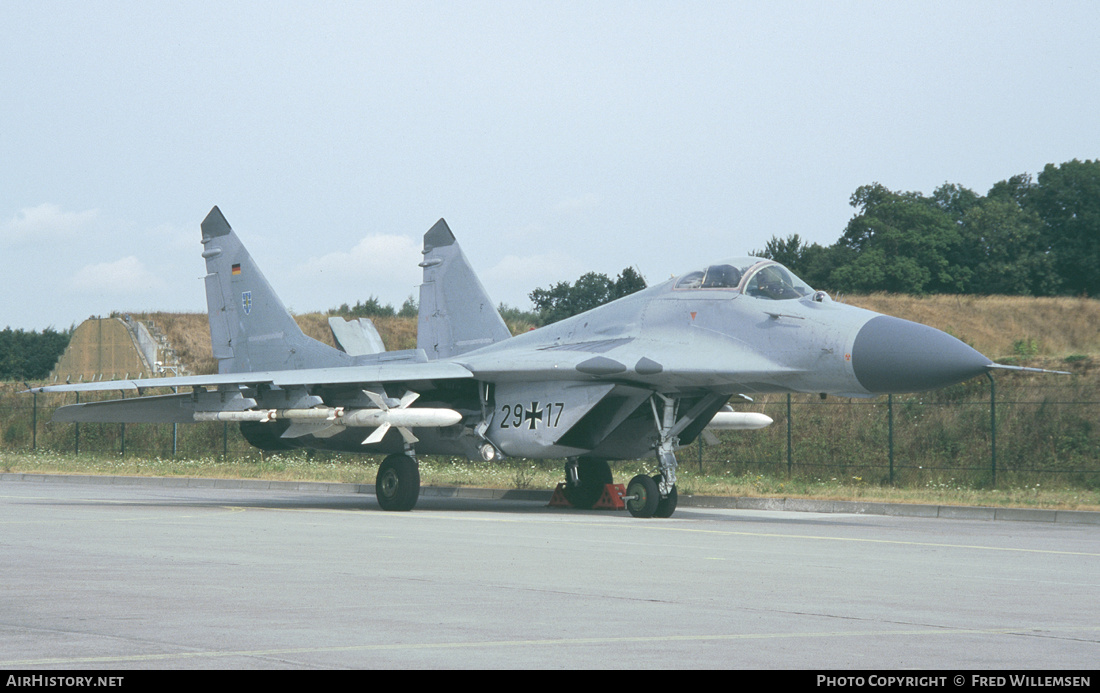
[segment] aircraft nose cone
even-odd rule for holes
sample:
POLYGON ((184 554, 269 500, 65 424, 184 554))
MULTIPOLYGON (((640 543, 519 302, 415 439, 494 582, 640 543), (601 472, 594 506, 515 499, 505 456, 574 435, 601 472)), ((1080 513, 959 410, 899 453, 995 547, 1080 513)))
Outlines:
POLYGON ((852 365, 857 380, 867 391, 878 394, 915 392, 936 389, 960 382, 984 373, 991 360, 956 338, 932 327, 888 316, 878 316, 866 322, 857 334, 852 350, 852 365))

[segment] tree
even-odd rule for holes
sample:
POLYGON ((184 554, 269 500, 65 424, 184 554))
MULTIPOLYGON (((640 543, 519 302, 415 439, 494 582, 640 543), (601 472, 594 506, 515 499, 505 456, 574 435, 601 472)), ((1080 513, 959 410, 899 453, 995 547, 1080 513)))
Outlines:
POLYGON ((837 291, 922 293, 1077 294, 1100 296, 1100 161, 1073 160, 1057 166, 1049 163, 1036 179, 1024 172, 994 184, 985 197, 957 184, 945 183, 927 196, 919 192, 893 191, 878 183, 858 187, 849 200, 856 211, 839 240, 831 246, 806 245, 797 234, 781 239, 773 236, 762 250, 751 253, 779 261, 815 288, 837 291))
POLYGON ((397 314, 400 317, 418 317, 418 303, 411 294, 404 302, 397 314))
POLYGON ((750 250, 749 255, 756 257, 762 257, 776 261, 798 274, 807 247, 797 233, 791 235, 784 239, 773 236, 765 245, 764 250, 750 250))
POLYGON ((13 330, 9 327, 0 332, 0 380, 41 380, 47 377, 68 345, 73 330, 57 331, 50 327, 40 333, 33 331, 13 330))
POLYGON ((974 294, 1049 295, 1057 292, 1059 284, 1050 255, 1043 248, 1042 223, 1037 214, 1020 206, 1011 196, 995 196, 990 195, 968 209, 962 219, 962 247, 972 273, 964 292, 974 294))
POLYGON ((627 267, 613 281, 604 274, 592 272, 584 274, 573 284, 566 282, 558 282, 548 289, 537 288, 530 293, 529 297, 534 305, 542 325, 549 324, 586 311, 635 292, 646 287, 645 279, 633 268, 627 267))
POLYGON ((751 250, 749 255, 770 259, 782 264, 814 288, 830 288, 829 279, 831 272, 841 263, 841 257, 850 253, 845 253, 843 249, 828 248, 816 243, 810 244, 804 243, 798 233, 783 239, 773 236, 765 245, 764 250, 751 250))
POLYGON ((957 292, 963 290, 971 272, 959 259, 961 239, 957 222, 949 212, 967 205, 973 193, 957 188, 941 188, 941 197, 927 198, 917 192, 893 192, 876 183, 856 189, 849 203, 859 211, 850 221, 837 245, 852 252, 852 260, 834 269, 829 277, 829 284, 836 289, 848 291, 885 291, 901 293, 957 292))
MULTIPOLYGON (((392 304, 381 304, 380 300, 375 296, 371 296, 364 302, 357 302, 354 307, 349 308, 348 304, 344 303, 338 309, 329 312, 331 313, 345 317, 391 317, 397 314, 392 304)), ((411 296, 406 302, 407 305, 412 299, 411 296)), ((404 311, 406 306, 402 306, 404 311)))
POLYGON ((1042 221, 1053 264, 1064 293, 1100 296, 1100 160, 1083 162, 1075 159, 1057 166, 1049 163, 1038 176, 1037 185, 1028 191, 1024 206, 1035 211, 1042 221))
POLYGON ((615 280, 611 293, 610 300, 615 300, 636 292, 646 288, 646 283, 644 278, 632 267, 625 267, 615 280))

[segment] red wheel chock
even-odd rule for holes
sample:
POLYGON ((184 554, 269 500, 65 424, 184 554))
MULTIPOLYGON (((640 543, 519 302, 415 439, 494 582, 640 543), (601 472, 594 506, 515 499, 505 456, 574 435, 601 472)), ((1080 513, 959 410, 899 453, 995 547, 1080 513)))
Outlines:
MULTIPOLYGON (((619 484, 606 484, 599 500, 593 505, 593 509, 601 509, 620 510, 625 509, 625 504, 622 499, 626 492, 625 485, 619 484)), ((557 486, 547 507, 573 507, 564 495, 563 490, 565 483, 561 482, 557 486)))
POLYGON ((622 497, 626 495, 626 487, 622 484, 607 484, 600 498, 592 508, 599 509, 622 510, 626 508, 622 497))
POLYGON ((565 482, 560 482, 557 486, 547 507, 573 507, 566 498, 563 492, 565 486, 565 482))

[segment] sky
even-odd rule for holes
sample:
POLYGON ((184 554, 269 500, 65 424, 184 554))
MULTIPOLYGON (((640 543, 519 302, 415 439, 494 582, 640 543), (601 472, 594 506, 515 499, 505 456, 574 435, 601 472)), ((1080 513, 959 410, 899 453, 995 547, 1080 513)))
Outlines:
POLYGON ((199 223, 217 204, 293 312, 322 310, 375 297, 396 307, 419 290, 422 234, 444 217, 494 301, 529 310, 528 292, 593 271, 614 277, 628 265, 653 283, 798 233, 807 242, 834 243, 854 213, 848 199, 861 184, 928 193, 948 181, 984 194, 998 181, 1071 160, 1100 159, 1100 3, 1089 1, 813 2, 668 1, 499 2, 64 2, 7 0, 0 9, 0 326, 63 329, 94 315, 153 310, 205 312, 199 223))

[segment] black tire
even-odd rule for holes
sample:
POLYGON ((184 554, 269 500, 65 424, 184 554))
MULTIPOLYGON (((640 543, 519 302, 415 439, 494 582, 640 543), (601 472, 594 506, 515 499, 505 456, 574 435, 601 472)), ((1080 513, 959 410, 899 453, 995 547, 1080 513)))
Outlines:
POLYGON ((263 451, 274 452, 291 450, 295 448, 280 436, 288 427, 287 422, 279 421, 262 423, 253 421, 246 421, 239 424, 240 432, 249 444, 263 451))
POLYGON ((396 454, 386 457, 379 467, 375 487, 377 500, 382 509, 389 511, 410 511, 416 504, 419 496, 420 480, 418 463, 407 455, 396 454))
POLYGON ((627 486, 626 495, 634 497, 626 501, 626 507, 632 516, 642 518, 653 517, 661 500, 656 482, 649 476, 642 474, 634 477, 627 486))
MULTIPOLYGON (((658 504, 653 516, 659 518, 667 518, 672 516, 677 506, 678 495, 675 484, 667 497, 661 498, 658 504)), ((655 483, 659 484, 662 478, 660 474, 652 477, 655 483)))
POLYGON ((604 459, 590 458, 579 458, 577 468, 579 484, 571 487, 567 482, 562 492, 573 507, 583 509, 591 509, 600 498, 606 485, 613 483, 613 476, 608 462, 604 459))

